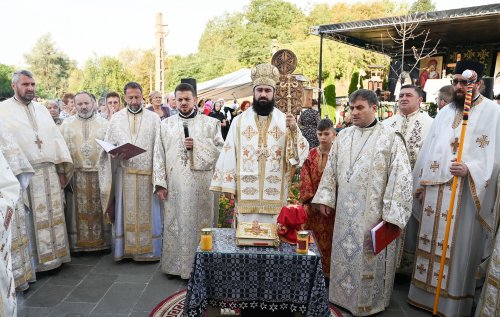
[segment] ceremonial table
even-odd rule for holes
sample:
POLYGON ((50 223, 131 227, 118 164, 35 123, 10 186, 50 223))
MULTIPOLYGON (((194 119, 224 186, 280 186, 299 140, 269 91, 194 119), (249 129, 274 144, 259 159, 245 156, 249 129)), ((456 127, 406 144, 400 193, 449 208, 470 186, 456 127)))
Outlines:
POLYGON ((328 297, 322 269, 320 252, 315 244, 310 244, 308 255, 300 255, 295 252, 295 246, 282 242, 279 248, 267 247, 236 247, 235 229, 213 229, 213 250, 209 252, 202 252, 199 247, 195 256, 192 276, 189 281, 184 310, 184 316, 194 317, 203 316, 208 305, 224 308, 239 309, 251 308, 274 312, 284 311, 301 312, 305 317, 322 316, 331 316, 328 306, 328 297))

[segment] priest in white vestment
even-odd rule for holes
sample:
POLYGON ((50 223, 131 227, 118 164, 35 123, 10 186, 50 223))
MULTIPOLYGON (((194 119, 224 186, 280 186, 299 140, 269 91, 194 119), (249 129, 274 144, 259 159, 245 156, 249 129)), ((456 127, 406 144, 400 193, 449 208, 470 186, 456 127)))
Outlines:
POLYGON ((459 144, 463 114, 462 114, 467 81, 462 72, 467 69, 475 70, 480 80, 484 70, 484 64, 467 61, 459 61, 456 66, 453 82, 454 88, 454 102, 441 109, 436 117, 414 168, 415 191, 421 194, 420 199, 416 200, 420 207, 413 210, 415 216, 419 221, 416 255, 412 282, 409 293, 409 303, 432 312, 433 308, 445 232, 446 220, 451 198, 451 186, 454 175, 459 176, 442 282, 438 310, 440 316, 469 316, 472 310, 480 264, 486 260, 491 251, 491 243, 496 230, 494 223, 495 216, 493 207, 497 194, 497 179, 500 169, 500 106, 479 94, 482 81, 474 83, 472 103, 463 147, 462 162, 455 161, 459 144))
POLYGON ((233 119, 222 150, 216 165, 210 189, 214 191, 228 193, 235 196, 237 221, 250 222, 256 221, 268 223, 276 223, 280 210, 287 202, 289 185, 296 167, 302 165, 308 155, 309 149, 308 143, 298 128, 293 114, 285 114, 275 107, 276 84, 279 79, 279 70, 271 64, 260 64, 253 69, 251 74, 253 82, 254 99, 251 107, 233 119))
MULTIPOLYGON (((434 120, 425 112, 420 110, 420 105, 423 99, 424 93, 420 87, 412 85, 405 85, 401 87, 398 102, 398 114, 383 121, 382 124, 392 127, 403 136, 409 157, 411 167, 413 170, 419 152, 434 120)), ((410 276, 413 271, 414 256, 415 252, 418 223, 416 218, 411 216, 405 229, 402 233, 402 245, 404 245, 402 252, 399 254, 401 259, 397 262, 401 262, 397 272, 410 276)))
POLYGON ((403 230, 411 214, 412 192, 412 178, 409 160, 402 136, 393 129, 378 122, 375 117, 378 101, 374 91, 361 89, 352 93, 349 99, 354 126, 342 130, 334 142, 320 184, 312 202, 319 205, 320 212, 327 216, 336 208, 335 225, 333 230, 329 293, 329 300, 333 303, 347 309, 355 316, 364 316, 381 312, 389 305, 397 262, 399 239, 395 240, 377 255, 374 255, 370 230, 383 220, 390 226, 403 230))
POLYGON ((0 121, 0 151, 5 158, 11 170, 18 180, 20 184, 21 188, 18 199, 13 207, 14 211, 12 218, 11 228, 12 240, 11 246, 12 270, 15 281, 15 286, 17 291, 22 291, 28 288, 28 282, 36 282, 34 262, 32 260, 32 255, 28 237, 27 214, 24 205, 23 198, 30 183, 31 178, 35 173, 29 161, 15 140, 14 136, 9 132, 4 124, 0 121))
POLYGON ((162 221, 159 198, 154 194, 152 178, 154 145, 159 140, 160 126, 160 118, 154 113, 144 109, 143 104, 142 88, 138 83, 130 82, 124 86, 124 97, 127 107, 112 115, 105 138, 106 142, 118 145, 130 143, 147 151, 127 160, 121 155, 113 157, 105 151, 101 153, 98 173, 103 207, 106 211, 106 215, 113 224, 113 245, 114 259, 118 261, 125 258, 130 258, 136 261, 156 261, 160 259, 162 244, 162 221))
POLYGON ((98 160, 102 149, 94 139, 104 140, 109 121, 96 114, 93 98, 88 92, 80 92, 74 95, 74 104, 78 113, 64 120, 60 128, 73 160, 73 167, 67 170, 62 169, 57 172, 65 174, 70 187, 66 194, 67 205, 66 212, 66 219, 70 244, 70 250, 74 252, 103 250, 111 248, 111 228, 105 219, 101 202, 98 178, 98 160))
POLYGON ((492 254, 490 258, 485 281, 483 287, 481 298, 475 312, 475 317, 495 317, 500 316, 500 226, 498 228, 500 218, 500 174, 497 181, 497 197, 494 210, 496 217, 493 223, 498 227, 494 244, 492 254))
POLYGON ((179 110, 179 114, 169 117, 161 123, 161 137, 155 148, 153 183, 161 199, 166 199, 164 207, 163 249, 161 263, 162 272, 172 275, 177 275, 184 279, 189 279, 196 250, 200 240, 201 228, 218 226, 213 222, 219 203, 214 203, 215 195, 209 189, 210 183, 216 162, 224 142, 221 133, 220 121, 214 118, 198 114, 195 108, 196 102, 196 91, 190 84, 182 83, 175 88, 176 103, 179 110))
POLYGON ((14 216, 14 208, 19 198, 20 190, 20 185, 17 179, 14 175, 9 165, 0 151, 0 246, 0 316, 17 316, 17 310, 15 284, 12 270, 11 249, 11 227, 13 224, 12 219, 14 216))
MULTIPOLYGON (((64 200, 61 188, 63 181, 59 177, 56 171, 56 165, 71 165, 72 161, 67 147, 58 127, 54 122, 46 107, 32 101, 35 94, 35 80, 30 72, 23 70, 13 74, 12 85, 15 95, 0 104, 0 117, 2 122, 9 131, 15 131, 14 140, 22 150, 35 172, 30 182, 23 199, 26 209, 26 218, 28 229, 28 240, 31 245, 32 259, 24 257, 18 259, 24 263, 18 263, 14 260, 14 267, 19 266, 25 267, 29 262, 33 261, 37 272, 50 270, 60 267, 62 263, 70 261, 70 255, 64 215, 64 200)), ((18 290, 25 289, 29 286, 25 283, 18 286, 18 290)))

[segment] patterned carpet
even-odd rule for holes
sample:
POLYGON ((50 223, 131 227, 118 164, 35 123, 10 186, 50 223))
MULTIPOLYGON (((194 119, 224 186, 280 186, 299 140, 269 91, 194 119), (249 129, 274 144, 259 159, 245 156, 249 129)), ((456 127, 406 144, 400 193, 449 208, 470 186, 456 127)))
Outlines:
MULTIPOLYGON (((187 290, 182 290, 167 298, 157 305, 153 310, 150 315, 150 317, 181 317, 183 312, 184 306, 184 302, 187 290)), ((342 317, 342 314, 337 308, 330 304, 330 309, 332 317, 342 317)), ((235 316, 234 314, 228 313, 227 316, 235 316)))

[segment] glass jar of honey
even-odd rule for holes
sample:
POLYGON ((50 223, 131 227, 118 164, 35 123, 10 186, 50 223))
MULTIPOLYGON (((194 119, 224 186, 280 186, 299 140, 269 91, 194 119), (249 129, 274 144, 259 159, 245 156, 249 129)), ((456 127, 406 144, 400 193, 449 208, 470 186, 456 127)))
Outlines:
POLYGON ((202 251, 212 251, 213 245, 213 240, 212 229, 210 228, 203 228, 201 231, 201 236, 200 247, 202 251))
POLYGON ((309 232, 307 231, 299 231, 297 234, 297 243, 296 252, 299 254, 307 254, 308 252, 309 236, 309 232))

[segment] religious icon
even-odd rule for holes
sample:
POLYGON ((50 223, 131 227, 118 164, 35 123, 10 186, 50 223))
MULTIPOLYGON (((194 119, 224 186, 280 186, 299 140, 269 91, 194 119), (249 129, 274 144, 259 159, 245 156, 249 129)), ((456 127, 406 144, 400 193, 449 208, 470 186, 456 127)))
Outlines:
POLYGON ((441 77, 442 66, 443 58, 442 56, 432 56, 434 57, 425 58, 420 61, 420 66, 419 83, 421 88, 423 89, 427 80, 430 79, 440 79, 441 77))

